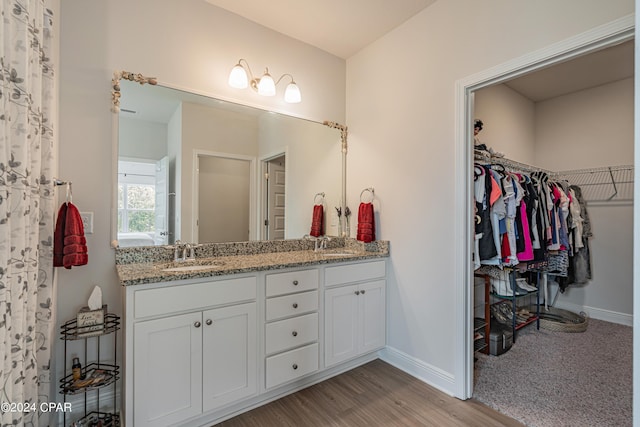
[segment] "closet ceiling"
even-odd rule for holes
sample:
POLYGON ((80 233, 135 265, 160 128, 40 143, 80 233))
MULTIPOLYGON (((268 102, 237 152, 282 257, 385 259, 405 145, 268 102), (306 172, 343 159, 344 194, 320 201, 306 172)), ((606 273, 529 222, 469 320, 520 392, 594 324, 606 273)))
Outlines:
POLYGON ((244 0, 204 0, 211 4, 227 10, 266 27, 319 48, 339 57, 346 59, 407 20, 437 0, 325 0, 320 1, 300 0, 272 0, 266 1, 244 0))
POLYGON ((634 41, 629 41, 624 43, 573 59, 526 75, 507 82, 504 84, 534 102, 538 102, 620 80, 634 77, 634 41))

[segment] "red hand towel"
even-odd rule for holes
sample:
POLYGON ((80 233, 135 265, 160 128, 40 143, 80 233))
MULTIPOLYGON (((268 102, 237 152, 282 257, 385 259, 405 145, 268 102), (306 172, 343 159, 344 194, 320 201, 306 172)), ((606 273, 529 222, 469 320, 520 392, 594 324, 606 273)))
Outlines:
POLYGON ((64 237, 63 258, 62 263, 65 268, 69 269, 73 266, 79 266, 88 264, 88 258, 86 242, 84 235, 84 229, 82 219, 78 210, 72 203, 68 203, 64 229, 64 237))
POLYGON ((367 243, 375 240, 375 233, 374 214, 373 203, 361 203, 359 206, 358 219, 357 236, 357 240, 367 243))
POLYGON ((324 220, 323 205, 314 205, 312 219, 310 235, 316 237, 324 235, 324 220))
POLYGON ((64 246, 64 228, 66 220, 67 208, 67 204, 63 203, 60 208, 58 213, 54 235, 54 250, 53 263, 54 267, 58 267, 63 266, 64 246))

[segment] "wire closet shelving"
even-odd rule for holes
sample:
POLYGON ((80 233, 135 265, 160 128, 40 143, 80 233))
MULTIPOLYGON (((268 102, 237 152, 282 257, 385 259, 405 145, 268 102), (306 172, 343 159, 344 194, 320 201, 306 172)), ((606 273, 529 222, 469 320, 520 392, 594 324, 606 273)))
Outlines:
POLYGON ((629 202, 633 200, 634 166, 630 165, 607 166, 563 171, 552 171, 519 162, 503 157, 492 156, 476 150, 474 154, 474 160, 483 163, 499 164, 512 171, 535 172, 545 172, 552 179, 556 181, 566 181, 571 185, 576 185, 581 188, 583 197, 587 202, 629 202))

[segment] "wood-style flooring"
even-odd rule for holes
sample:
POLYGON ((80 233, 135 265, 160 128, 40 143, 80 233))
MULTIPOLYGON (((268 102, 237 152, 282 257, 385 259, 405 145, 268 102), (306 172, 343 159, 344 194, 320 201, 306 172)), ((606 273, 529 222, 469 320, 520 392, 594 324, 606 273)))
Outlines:
POLYGON ((217 427, 251 427, 354 426, 419 426, 524 427, 520 423, 472 399, 464 401, 449 396, 379 359, 362 366, 218 424, 217 427))

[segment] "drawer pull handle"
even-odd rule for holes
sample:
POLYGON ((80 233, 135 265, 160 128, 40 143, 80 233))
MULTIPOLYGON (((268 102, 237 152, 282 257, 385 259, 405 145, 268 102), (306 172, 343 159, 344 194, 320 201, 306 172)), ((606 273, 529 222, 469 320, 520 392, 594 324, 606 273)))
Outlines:
POLYGON ((360 293, 360 291, 355 291, 355 295, 359 295, 360 293))
POLYGON ((299 284, 298 280, 295 280, 292 282, 294 286, 297 286, 299 284))
POLYGON ((293 364, 292 367, 295 371, 296 370, 298 369, 298 365, 297 364, 293 364))
POLYGON ((295 338, 298 334, 297 331, 293 331, 292 334, 295 338))
POLYGON ((212 325, 213 321, 211 319, 207 319, 205 323, 207 324, 205 325, 212 325))
POLYGON ((362 289, 361 294, 365 294, 365 290, 363 290, 362 289))
POLYGON ((293 305, 292 305, 294 309, 297 309, 298 308, 298 304, 297 303, 293 303, 293 305))
POLYGON ((194 324, 195 327, 198 328, 202 325, 201 324, 199 321, 196 321, 194 324))

